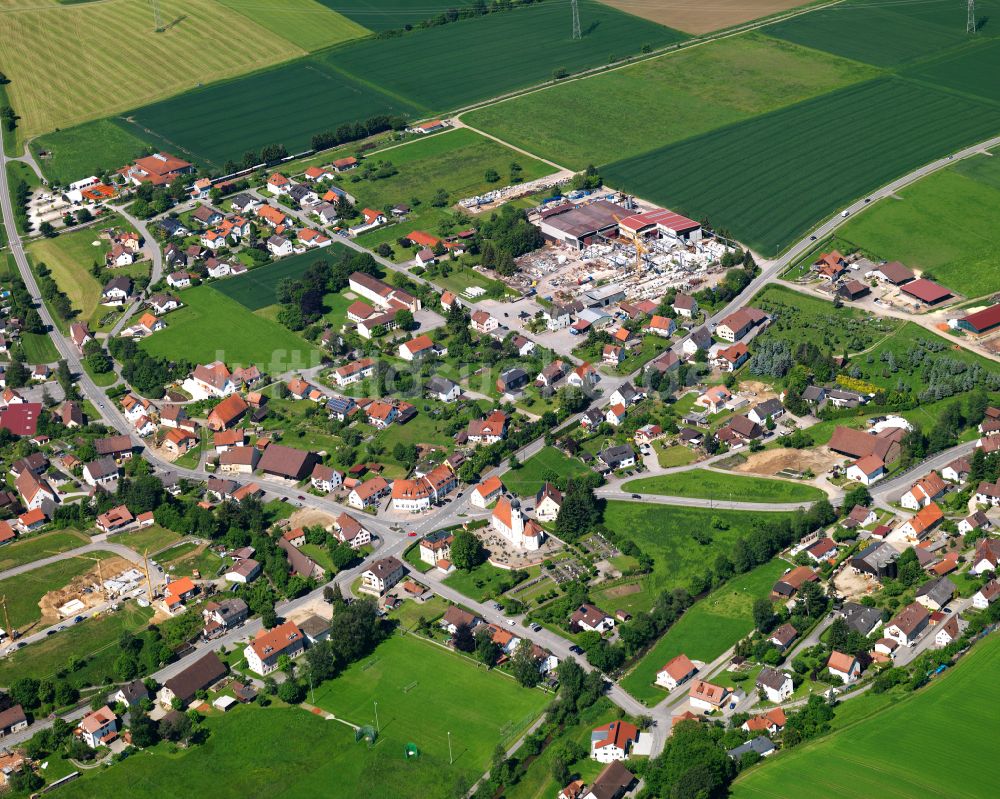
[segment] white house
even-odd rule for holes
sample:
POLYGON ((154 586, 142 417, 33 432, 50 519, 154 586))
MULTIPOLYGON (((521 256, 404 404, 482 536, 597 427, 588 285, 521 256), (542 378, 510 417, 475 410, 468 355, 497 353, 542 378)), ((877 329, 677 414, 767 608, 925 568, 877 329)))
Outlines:
POLYGON ((788 699, 792 695, 794 688, 792 677, 788 673, 769 667, 764 667, 758 676, 756 682, 756 687, 763 691, 768 701, 778 704, 788 699))
POLYGON ((975 609, 980 610, 986 610, 1000 595, 1000 582, 996 579, 992 579, 983 586, 972 598, 972 604, 975 609))
POLYGON ((698 669, 686 655, 681 654, 668 661, 657 673, 655 682, 669 691, 673 690, 695 675, 698 669))
POLYGON ((552 483, 546 482, 536 495, 535 500, 535 512, 536 518, 543 522, 553 522, 557 517, 563 501, 563 495, 552 483))
POLYGON ((267 239, 267 250, 275 257, 283 257, 291 255, 294 251, 294 247, 291 241, 283 236, 273 235, 267 239))
POLYGON ((577 608, 571 616, 571 625, 581 630, 602 633, 610 631, 614 628, 615 624, 614 618, 592 604, 583 604, 577 608))
POLYGON ((708 712, 721 709, 725 704, 730 692, 727 688, 709 683, 703 680, 696 680, 692 683, 689 693, 689 703, 693 709, 708 712))
POLYGON ((618 720, 594 729, 591 735, 591 752, 590 757, 598 762, 608 763, 627 759, 632 748, 638 741, 640 734, 638 728, 634 725, 624 721, 618 720))
POLYGON ((930 615, 926 608, 917 602, 913 602, 891 620, 884 629, 886 637, 896 641, 899 645, 908 647, 912 646, 929 623, 930 615))
POLYGON ((900 499, 900 506, 916 511, 927 506, 943 494, 947 486, 942 477, 935 470, 916 482, 911 487, 900 499))
POLYGON ((398 583, 405 574, 405 567, 396 557, 390 556, 374 562, 369 568, 362 573, 362 581, 361 590, 368 593, 382 595, 398 583))
POLYGON ((867 455, 853 462, 846 471, 847 479, 869 486, 883 478, 886 473, 885 465, 881 458, 875 455, 867 455))
POLYGON ((117 715, 106 705, 101 708, 84 716, 79 725, 81 740, 91 748, 95 749, 117 737, 118 724, 117 715))
POLYGON ((257 635, 245 648, 243 652, 249 669, 259 675, 264 676, 278 669, 279 658, 284 655, 293 659, 301 655, 305 649, 305 636, 294 622, 287 621, 269 630, 260 630, 257 635))
POLYGON ((853 681, 857 679, 861 671, 861 667, 856 657, 843 653, 837 651, 833 651, 828 660, 828 671, 835 676, 839 677, 845 684, 853 681))
POLYGON ((474 506, 485 509, 502 495, 504 490, 504 486, 500 478, 496 476, 492 476, 483 481, 473 489, 470 499, 470 503, 474 506))

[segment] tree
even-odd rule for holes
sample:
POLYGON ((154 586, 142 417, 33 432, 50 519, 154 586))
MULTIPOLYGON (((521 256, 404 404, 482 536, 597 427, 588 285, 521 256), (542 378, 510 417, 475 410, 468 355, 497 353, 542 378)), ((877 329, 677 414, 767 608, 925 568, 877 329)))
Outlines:
POLYGON ((474 533, 464 530, 459 530, 455 535, 451 545, 451 559, 456 568, 466 571, 470 571, 484 561, 486 554, 479 539, 474 533))
POLYGON ((541 680, 541 674, 539 668, 539 662, 533 652, 533 646, 531 640, 523 639, 516 650, 511 662, 511 669, 516 680, 524 687, 531 688, 539 684, 541 680))
POLYGON ((556 519, 556 531, 561 538, 574 540, 589 532, 594 525, 599 521, 600 513, 596 498, 591 488, 577 481, 569 480, 563 502, 556 519))
POLYGON ((413 313, 407 309, 402 309, 396 312, 396 322, 400 330, 407 331, 413 329, 414 323, 413 313))
POLYGON ((775 619, 772 605, 770 600, 765 598, 759 598, 754 601, 753 606, 753 615, 755 627, 763 633, 769 632, 773 626, 775 619))
POLYGON ((33 709, 39 706, 39 690, 40 684, 39 680, 29 677, 23 677, 13 681, 9 688, 8 693, 13 701, 26 709, 33 709))
POLYGON ((305 687, 295 680, 289 679, 279 685, 278 690, 278 697, 283 701, 289 704, 299 704, 305 697, 305 687))
POLYGON ((483 663, 489 667, 493 666, 499 657, 501 650, 498 644, 493 641, 493 634, 491 630, 484 625, 475 635, 475 647, 476 657, 483 663))
POLYGON ((52 224, 47 221, 45 221, 40 224, 39 228, 39 232, 44 236, 48 238, 53 238, 56 234, 56 230, 52 224))
POLYGON ((494 183, 500 181, 500 175, 494 168, 488 168, 485 173, 484 178, 487 183, 494 183))
POLYGON ((452 638, 452 644, 456 650, 464 652, 472 652, 476 647, 476 640, 473 635, 469 626, 465 624, 458 624, 452 638))
POLYGON ((867 507, 871 505, 872 499, 868 490, 864 485, 859 485, 846 492, 844 498, 842 506, 842 512, 849 513, 855 506, 860 505, 867 507))
POLYGON ((435 207, 443 207, 448 205, 449 197, 448 192, 442 188, 438 188, 434 194, 431 201, 431 205, 435 207))
POLYGON ((158 724, 142 711, 134 708, 131 711, 131 734, 134 745, 143 748, 149 747, 155 745, 159 740, 158 724))

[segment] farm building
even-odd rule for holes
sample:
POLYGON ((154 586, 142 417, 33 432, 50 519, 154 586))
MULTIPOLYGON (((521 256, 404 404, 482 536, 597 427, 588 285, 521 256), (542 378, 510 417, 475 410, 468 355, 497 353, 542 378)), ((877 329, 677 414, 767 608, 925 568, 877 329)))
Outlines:
POLYGON ((900 291, 905 294, 927 305, 934 305, 943 301, 953 296, 952 292, 943 286, 933 281, 925 279, 919 279, 914 281, 907 283, 901 287, 900 291))
POLYGON ((702 226, 697 222, 681 215, 665 209, 656 209, 651 211, 633 215, 623 218, 619 223, 619 231, 620 235, 631 239, 657 237, 669 237, 678 239, 688 242, 696 242, 702 239, 702 226))
POLYGON ((975 335, 981 335, 996 329, 1000 324, 1000 303, 990 307, 968 315, 962 318, 957 320, 956 325, 958 328, 975 335))

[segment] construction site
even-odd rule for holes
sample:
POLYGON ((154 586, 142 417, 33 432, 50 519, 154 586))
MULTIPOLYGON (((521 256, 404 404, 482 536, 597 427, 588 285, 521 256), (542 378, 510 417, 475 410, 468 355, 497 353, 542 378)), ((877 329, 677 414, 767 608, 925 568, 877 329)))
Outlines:
POLYGON ((546 300, 563 303, 579 299, 588 304, 583 295, 601 284, 612 283, 630 301, 658 298, 671 289, 689 292, 715 284, 724 277, 723 256, 731 247, 703 229, 700 224, 675 213, 638 202, 633 198, 606 192, 598 192, 580 200, 535 208, 527 217, 546 237, 547 246, 518 259, 519 272, 507 280, 511 287, 525 294, 533 291, 546 300))

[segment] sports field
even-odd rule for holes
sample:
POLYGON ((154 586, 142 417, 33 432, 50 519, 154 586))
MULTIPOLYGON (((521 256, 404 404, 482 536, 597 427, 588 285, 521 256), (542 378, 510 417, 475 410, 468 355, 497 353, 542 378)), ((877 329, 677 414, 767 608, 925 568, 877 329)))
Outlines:
POLYGON ((421 750, 421 758, 412 764, 414 771, 437 770, 444 788, 450 787, 458 773, 481 775, 498 743, 508 746, 533 722, 548 702, 547 696, 538 690, 521 688, 515 681, 471 662, 439 646, 411 636, 394 637, 380 645, 373 655, 351 666, 339 677, 316 690, 315 704, 357 725, 375 724, 375 701, 383 740, 378 760, 390 760, 400 756, 404 743, 414 743, 421 750), (451 735, 454 766, 448 767, 448 731, 451 735))
POLYGON ((873 68, 765 36, 752 34, 726 39, 659 57, 591 78, 571 82, 464 114, 463 121, 519 146, 575 169, 616 160, 675 142, 875 76, 873 68), (588 124, 572 124, 570 120, 586 118, 588 124))
POLYGON ((371 85, 361 83, 329 68, 317 58, 310 58, 235 80, 188 92, 130 113, 138 136, 147 128, 177 144, 180 150, 193 158, 221 167, 227 159, 240 159, 247 150, 258 151, 268 144, 281 143, 293 154, 308 149, 313 133, 335 129, 343 124, 358 122, 379 114, 415 114, 413 104, 401 98, 392 98, 371 85))
POLYGON ((603 522, 613 532, 636 543, 642 551, 651 556, 654 562, 653 572, 641 578, 637 591, 629 592, 626 585, 596 593, 597 604, 610 610, 622 608, 632 612, 648 610, 659 592, 679 587, 688 587, 691 578, 711 567, 718 554, 729 551, 737 538, 750 529, 756 519, 781 518, 789 514, 692 508, 619 501, 608 501, 603 522), (695 531, 707 534, 707 544, 698 543, 693 535, 695 531))
POLYGON ((166 316, 167 328, 143 340, 139 346, 150 354, 173 359, 184 359, 197 363, 207 363, 220 359, 231 365, 257 364, 266 373, 276 374, 313 365, 320 355, 316 348, 278 323, 255 315, 239 303, 206 284, 186 291, 180 296, 185 306, 166 316))
POLYGON ((72 127, 63 129, 32 139, 30 146, 41 169, 50 182, 64 185, 104 170, 114 170, 153 150, 152 145, 138 136, 136 129, 113 119, 98 119, 72 127))
POLYGON ((852 200, 944 154, 996 134, 1000 127, 1000 107, 891 77, 866 82, 604 167, 601 173, 610 184, 699 219, 707 217, 765 255, 771 255, 852 200), (845 120, 843 127, 829 125, 831 119, 845 120))
POLYGON ((125 0, 108 0, 72 5, 39 5, 2 12, 3 35, 0 39, 0 63, 11 82, 5 87, 21 119, 18 125, 25 136, 72 125, 160 99, 196 85, 236 75, 303 54, 304 50, 274 35, 265 28, 211 0, 162 0, 158 3, 165 30, 157 34, 149 4, 125 0))
MULTIPOLYGON (((769 758, 766 764, 748 771, 730 787, 733 799, 761 799, 802 794, 802 786, 808 783, 810 795, 834 799, 852 799, 859 796, 907 797, 952 797, 956 799, 978 799, 994 794, 993 774, 982 766, 995 756, 995 741, 1000 732, 1000 718, 995 713, 982 711, 1000 696, 1000 636, 993 634, 979 642, 965 658, 915 695, 909 695, 856 718, 855 722, 829 735, 769 758)), ((853 702, 846 704, 841 712, 848 713, 853 702)))
POLYGON ((793 502, 808 502, 821 499, 827 495, 811 485, 774 479, 724 474, 705 469, 697 469, 676 473, 642 478, 626 482, 621 488, 630 491, 669 496, 707 498, 729 501, 768 502, 782 503, 793 502))
POLYGON ((322 4, 373 31, 396 30, 431 19, 451 8, 458 9, 470 5, 472 0, 317 0, 322 4))
POLYGON ((285 278, 300 278, 314 262, 325 259, 332 260, 346 247, 335 240, 327 250, 308 252, 282 259, 280 261, 250 270, 245 274, 229 280, 215 281, 210 284, 211 288, 253 311, 273 305, 277 302, 276 292, 278 284, 285 278))
MULTIPOLYGON (((869 0, 856 0, 806 14, 766 27, 766 33, 811 47, 874 65, 891 67, 919 59, 966 41, 965 24, 965 8, 945 0, 925 0, 921 2, 874 3, 869 0)), ((996 18, 996 13, 1000 8, 996 0, 986 0, 975 5, 979 15, 996 18)), ((995 22, 984 27, 982 35, 992 35, 998 27, 995 22)))
POLYGON ((583 37, 581 41, 572 40, 570 10, 565 3, 543 3, 432 28, 389 40, 367 40, 326 53, 319 60, 369 82, 398 97, 404 97, 431 111, 450 110, 551 78, 556 68, 565 68, 571 72, 607 63, 612 56, 621 57, 638 52, 643 44, 658 46, 685 38, 680 33, 620 12, 592 0, 579 0, 583 37))
POLYGON ((656 674, 668 661, 679 654, 708 663, 718 657, 753 628, 752 608, 754 600, 767 597, 773 584, 789 565, 784 561, 774 560, 731 580, 692 606, 644 656, 621 682, 623 688, 645 704, 653 705, 666 695, 666 690, 654 685, 656 674))
POLYGON ((927 177, 900 192, 900 200, 886 199, 868 209, 842 228, 839 235, 846 241, 887 260, 898 260, 916 269, 929 271, 936 279, 953 290, 968 297, 978 297, 1000 290, 1000 158, 977 155, 927 177))
POLYGON ((652 3, 647 0, 604 0, 607 4, 624 11, 691 34, 700 34, 726 28, 803 5, 802 0, 715 0, 711 4, 695 3, 652 3))
POLYGON ((245 16, 280 37, 306 50, 311 51, 367 35, 369 31, 365 27, 338 13, 315 0, 282 0, 278 3, 261 0, 216 0, 222 5, 245 16))

